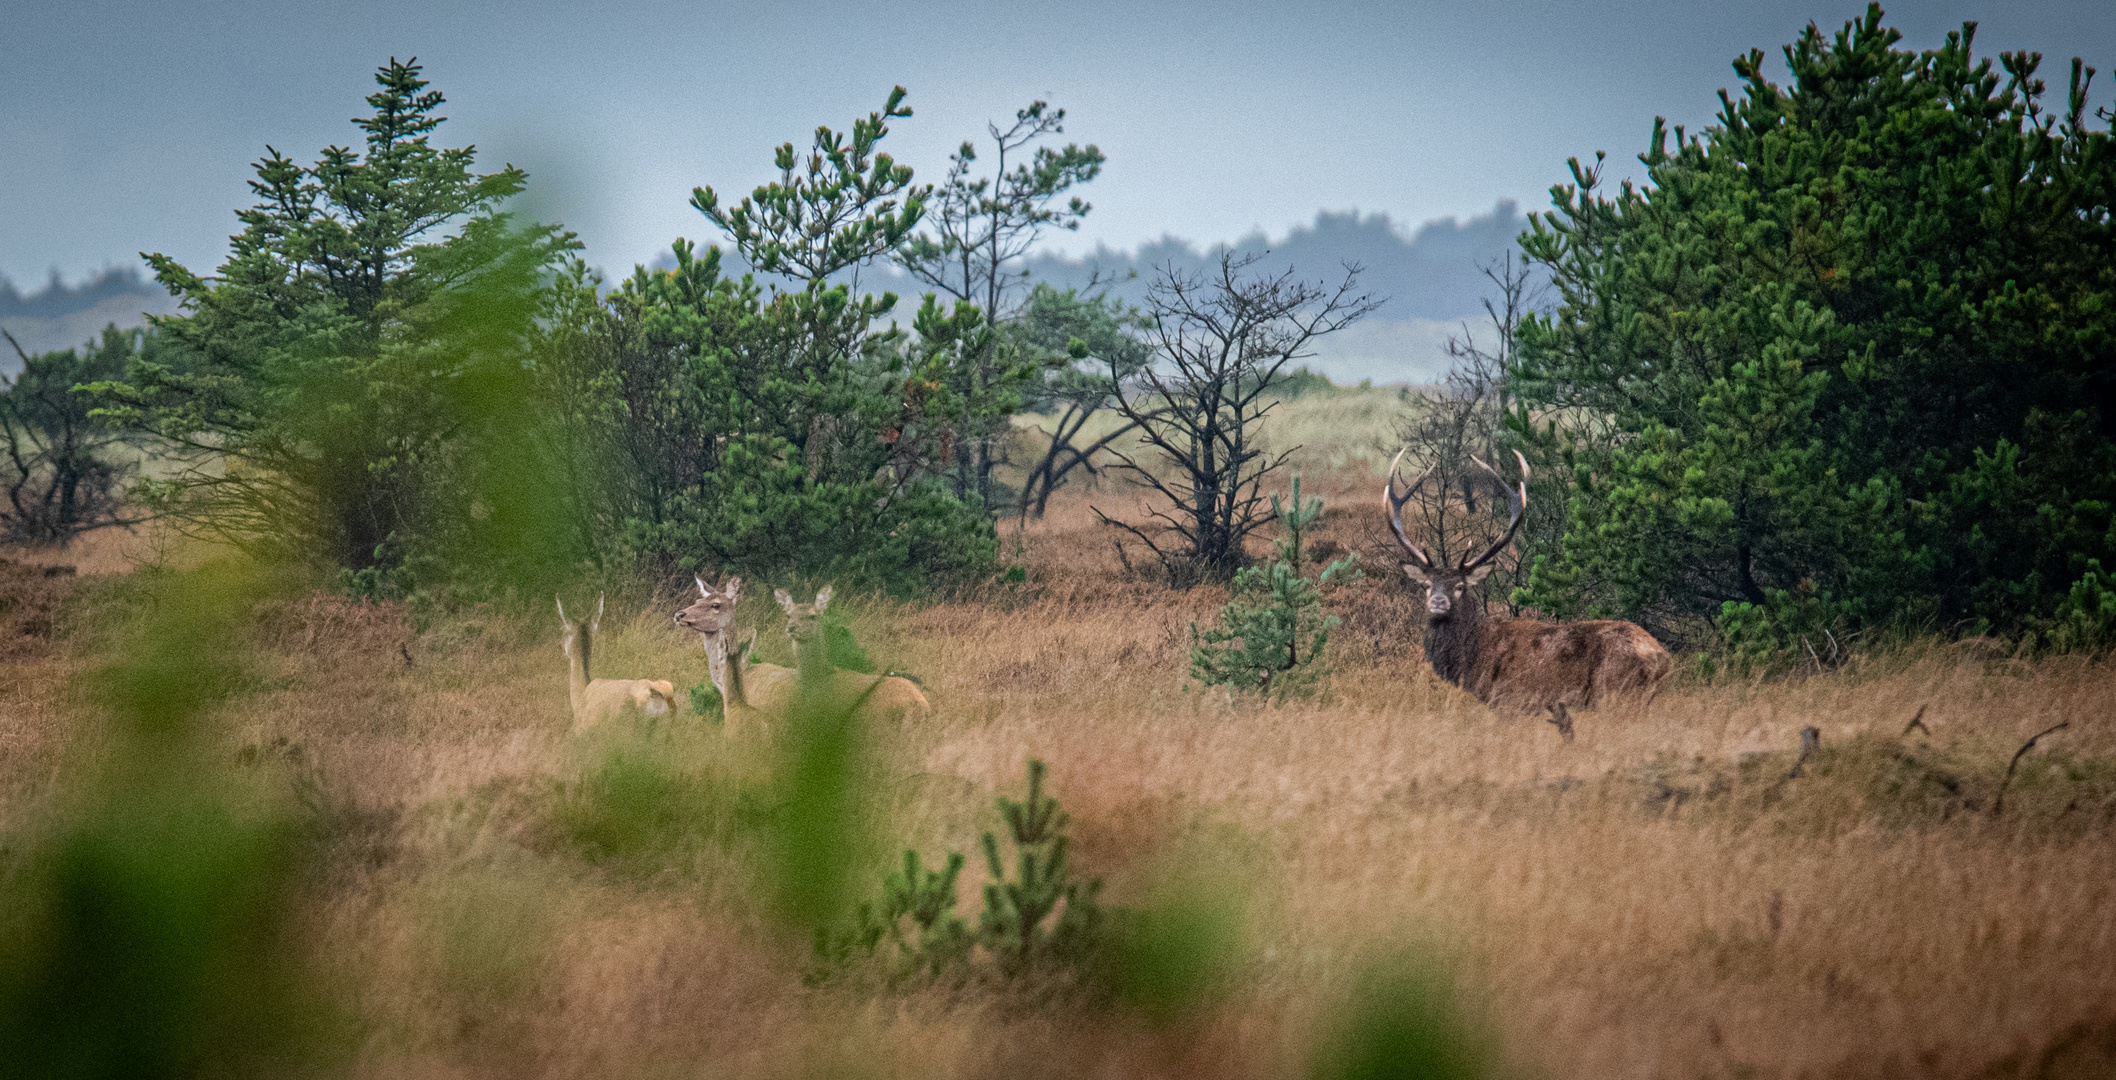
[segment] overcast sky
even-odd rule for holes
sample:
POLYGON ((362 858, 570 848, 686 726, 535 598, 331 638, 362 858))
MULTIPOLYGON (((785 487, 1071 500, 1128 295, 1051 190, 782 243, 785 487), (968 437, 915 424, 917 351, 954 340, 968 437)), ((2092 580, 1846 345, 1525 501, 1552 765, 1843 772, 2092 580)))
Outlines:
MULTIPOLYGON (((1709 123, 1738 52, 1784 45, 1811 19, 1833 30, 1863 5, 1765 0, 1745 4, 1548 0, 1529 3, 1166 4, 1139 0, 1055 4, 519 3, 92 2, 0 1, 0 272, 27 289, 56 268, 69 280, 161 250, 204 272, 220 263, 253 163, 267 144, 306 162, 328 143, 353 144, 375 66, 415 55, 448 100, 442 143, 476 143, 485 166, 510 161, 531 170, 535 210, 580 232, 592 262, 621 273, 681 236, 718 239, 685 200, 698 183, 736 197, 770 176, 770 148, 877 108, 893 83, 908 86, 915 117, 897 122, 885 147, 935 180, 954 145, 1037 97, 1069 110, 1068 138, 1100 144, 1110 164, 1087 193, 1096 209, 1064 248, 1127 247, 1165 235, 1212 243, 1259 229, 1277 235, 1321 209, 1383 211, 1405 224, 1487 211, 1502 198, 1541 208, 1570 156, 1604 150, 1631 169, 1656 113, 1696 127, 1709 123)), ((2116 54, 2116 4, 2109 0, 1949 1, 1893 4, 1888 20, 1923 48, 1968 17, 1979 19, 1978 50, 2039 49, 2056 107, 2073 54, 2102 69, 2093 103, 2108 105, 2116 54)))

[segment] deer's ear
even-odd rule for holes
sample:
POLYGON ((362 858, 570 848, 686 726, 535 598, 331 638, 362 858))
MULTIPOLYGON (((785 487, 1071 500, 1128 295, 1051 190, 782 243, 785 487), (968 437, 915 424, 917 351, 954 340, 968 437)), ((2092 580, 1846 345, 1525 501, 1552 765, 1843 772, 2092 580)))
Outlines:
POLYGON ((1409 578, 1421 584, 1430 584, 1431 580, 1426 570, 1416 564, 1407 562, 1402 564, 1402 568, 1409 578))
POLYGON ((833 590, 832 586, 826 584, 816 595, 814 606, 816 612, 820 613, 827 608, 832 596, 833 590))
POLYGON ((1469 571, 1465 578, 1466 584, 1473 587, 1478 584, 1488 576, 1494 568, 1492 564, 1486 564, 1469 571))
POLYGON ((727 579, 722 588, 723 594, 732 602, 737 598, 743 579, 739 576, 734 576, 727 579))
POLYGON ((784 588, 776 588, 773 593, 776 601, 786 613, 790 615, 794 613, 795 605, 791 596, 784 588))

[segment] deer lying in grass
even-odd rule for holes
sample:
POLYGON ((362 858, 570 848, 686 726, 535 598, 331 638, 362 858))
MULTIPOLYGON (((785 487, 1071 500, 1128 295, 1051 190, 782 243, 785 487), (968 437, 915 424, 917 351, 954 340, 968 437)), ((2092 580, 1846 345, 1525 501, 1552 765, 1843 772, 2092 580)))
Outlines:
POLYGON ((1505 532, 1481 554, 1449 567, 1437 563, 1405 534, 1400 511, 1431 475, 1430 468, 1399 497, 1396 492, 1399 451, 1384 489, 1384 511, 1395 539, 1408 560, 1401 565, 1409 578, 1426 587, 1428 623, 1425 650, 1436 674, 1466 690, 1496 710, 1523 712, 1545 710, 1568 742, 1573 736, 1569 707, 1591 708, 1606 699, 1635 701, 1642 713, 1673 666, 1669 653, 1637 624, 1616 620, 1553 622, 1522 618, 1490 622, 1473 590, 1491 571, 1491 561, 1513 541, 1525 514, 1529 466, 1517 451, 1521 480, 1511 487, 1485 461, 1476 461, 1508 490, 1511 517, 1505 532))
POLYGON ((832 596, 832 587, 825 585, 810 604, 796 604, 785 589, 776 589, 774 596, 787 617, 787 632, 795 644, 799 683, 803 693, 822 694, 823 707, 835 711, 856 709, 860 720, 899 722, 922 717, 931 706, 919 687, 904 677, 886 674, 877 676, 838 668, 829 661, 820 614, 826 610, 832 596))
POLYGON ((622 716, 660 717, 672 713, 674 703, 674 687, 671 681, 638 679, 618 680, 592 678, 590 672, 592 646, 604 608, 603 598, 599 597, 596 613, 585 630, 579 628, 566 617, 561 599, 556 603, 562 624, 562 651, 568 660, 569 694, 576 732, 622 716))

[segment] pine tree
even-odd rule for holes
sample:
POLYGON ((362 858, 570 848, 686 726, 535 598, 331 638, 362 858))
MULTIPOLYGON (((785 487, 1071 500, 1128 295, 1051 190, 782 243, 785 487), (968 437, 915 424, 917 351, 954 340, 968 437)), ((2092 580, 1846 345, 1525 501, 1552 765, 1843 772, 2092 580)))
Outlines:
POLYGON ((1322 499, 1303 500, 1298 475, 1293 481, 1290 506, 1271 496, 1273 514, 1285 532, 1278 545, 1278 558, 1265 566, 1238 570, 1233 582, 1233 597, 1221 612, 1221 628, 1202 631, 1192 624, 1191 677, 1208 686, 1229 685, 1281 698, 1309 690, 1326 671, 1319 662, 1337 618, 1324 612, 1320 594, 1324 585, 1358 575, 1354 555, 1334 560, 1313 580, 1304 573, 1304 535, 1321 514, 1322 499))
POLYGON ((1803 634, 1896 624, 2018 630, 2051 613, 2092 560, 2116 557, 2116 236, 2107 206, 2116 175, 2116 145, 2085 108, 2092 71, 2075 60, 2064 109, 2045 112, 2035 54, 1972 59, 1973 23, 1925 54, 1900 51, 1877 6, 1830 38, 1812 25, 1785 53, 1791 85, 1767 82, 1760 49, 1735 61, 1743 92, 1725 97, 1717 124, 1694 136, 1656 124, 1645 155, 1647 185, 1603 193, 1600 164, 1581 166, 1521 242, 1553 279, 1557 308, 1524 323, 1508 383, 1521 400, 1511 425, 1539 446, 1546 472, 1569 485, 1562 550, 1538 563, 1519 599, 1554 613, 1619 615, 1696 642, 1717 629, 1766 649, 1796 644, 1803 634))

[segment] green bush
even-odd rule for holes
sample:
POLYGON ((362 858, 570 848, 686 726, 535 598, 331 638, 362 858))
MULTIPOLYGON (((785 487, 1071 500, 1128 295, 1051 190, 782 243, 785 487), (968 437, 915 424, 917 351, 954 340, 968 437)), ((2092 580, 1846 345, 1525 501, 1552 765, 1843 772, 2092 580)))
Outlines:
POLYGON ((2016 635, 2053 618, 2090 558, 2116 566, 2116 226, 2106 211, 2116 144, 2086 109, 2087 71, 2077 59, 2060 107, 2045 108, 2036 53, 1972 57, 1973 23, 1928 52, 1906 51, 1872 6, 1833 37, 1812 26, 1784 51, 1790 82, 1769 82, 1761 49, 1735 60, 1743 88, 1725 98, 1716 123, 1694 136, 1654 123, 1642 184, 1603 189, 1601 165, 1573 162, 1574 178, 1521 241, 1527 255, 1551 276, 1558 304, 1523 322, 1508 385, 1522 403, 1510 424, 1539 453, 1543 487, 1568 516, 1561 548, 1536 564, 1521 600, 1560 616, 1618 615, 1679 636, 1699 636, 1717 620, 1742 649, 1796 647, 1818 627, 1914 626, 2016 635))
POLYGON ((981 841, 989 878, 983 889, 984 904, 973 933, 968 922, 954 914, 957 877, 965 862, 961 853, 950 853, 939 869, 926 869, 916 851, 905 851, 903 869, 884 880, 882 901, 859 904, 849 923, 817 930, 812 981, 826 981, 870 964, 890 983, 983 975, 1005 981, 1078 973, 1100 941, 1106 918, 1098 900, 1101 880, 1073 878, 1067 859, 1069 817, 1043 792, 1044 762, 1029 761, 1027 799, 1017 802, 1001 795, 997 801, 1013 865, 1003 858, 999 836, 987 831, 981 841))

